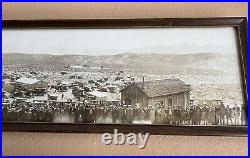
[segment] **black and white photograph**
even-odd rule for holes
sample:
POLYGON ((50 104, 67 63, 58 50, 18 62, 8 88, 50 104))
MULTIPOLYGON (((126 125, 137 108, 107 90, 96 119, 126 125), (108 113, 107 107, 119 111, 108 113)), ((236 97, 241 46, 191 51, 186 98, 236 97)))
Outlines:
POLYGON ((247 107, 244 101, 239 55, 239 49, 237 43, 237 34, 234 27, 224 27, 172 28, 120 28, 113 29, 105 28, 90 29, 86 28, 68 29, 67 28, 3 29, 2 80, 2 121, 7 122, 39 122, 89 124, 134 124, 188 126, 247 126, 247 107))

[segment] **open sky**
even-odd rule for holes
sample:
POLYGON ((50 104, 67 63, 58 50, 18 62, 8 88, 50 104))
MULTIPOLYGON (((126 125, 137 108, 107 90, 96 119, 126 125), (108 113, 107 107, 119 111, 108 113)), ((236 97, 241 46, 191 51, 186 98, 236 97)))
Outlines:
POLYGON ((126 53, 169 53, 173 54, 176 53, 180 54, 209 52, 216 53, 237 53, 236 36, 235 29, 228 27, 221 28, 169 28, 135 29, 31 29, 27 30, 23 29, 7 30, 2 31, 3 35, 2 39, 3 49, 3 53, 19 53, 42 54, 52 54, 57 55, 68 54, 91 55, 110 55, 126 53))

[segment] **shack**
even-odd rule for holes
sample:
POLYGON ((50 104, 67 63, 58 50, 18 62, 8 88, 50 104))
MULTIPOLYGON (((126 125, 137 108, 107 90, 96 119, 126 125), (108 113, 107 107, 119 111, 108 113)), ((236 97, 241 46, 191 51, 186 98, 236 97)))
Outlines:
POLYGON ((138 82, 133 83, 121 90, 121 100, 123 104, 136 106, 134 105, 145 106, 150 106, 148 105, 157 106, 163 106, 169 109, 174 109, 175 107, 179 107, 188 108, 190 105, 190 96, 191 86, 184 83, 184 82, 177 78, 173 79, 166 79, 162 80, 146 81, 138 82))

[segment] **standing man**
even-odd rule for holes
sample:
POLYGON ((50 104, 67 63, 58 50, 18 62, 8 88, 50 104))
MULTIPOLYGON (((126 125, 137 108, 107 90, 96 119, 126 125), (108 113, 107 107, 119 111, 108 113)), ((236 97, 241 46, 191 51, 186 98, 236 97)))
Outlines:
POLYGON ((133 116, 133 109, 131 105, 128 105, 128 108, 126 110, 126 120, 128 121, 125 121, 129 124, 133 123, 132 122, 133 116))
POLYGON ((225 110, 226 115, 227 125, 233 125, 232 116, 232 110, 229 106, 228 104, 225 110), (229 120, 230 122, 232 124, 229 124, 229 120))
POLYGON ((149 108, 149 115, 151 124, 155 124, 155 118, 156 120, 155 116, 156 118, 156 112, 154 107, 150 105, 149 108))
POLYGON ((219 117, 220 123, 220 125, 224 125, 225 123, 225 107, 223 103, 220 105, 219 111, 219 115, 220 119, 219 117))
POLYGON ((156 112, 156 123, 159 124, 163 124, 164 122, 164 120, 166 116, 165 112, 163 108, 164 107, 160 107, 156 112))
POLYGON ((199 107, 197 107, 196 110, 196 121, 197 125, 201 125, 202 117, 202 109, 199 107))
POLYGON ((118 115, 119 111, 118 107, 114 106, 112 110, 112 123, 117 123, 118 115))
POLYGON ((235 109, 235 125, 239 125, 240 117, 240 107, 237 106, 235 109))
POLYGON ((139 118, 138 116, 140 123, 142 123, 144 122, 145 115, 145 112, 143 107, 140 107, 139 110, 139 118))
POLYGON ((247 118, 246 114, 247 110, 246 106, 242 105, 241 110, 241 125, 247 125, 248 123, 247 122, 247 118))
POLYGON ((139 118, 138 120, 139 114, 139 108, 138 107, 134 107, 133 112, 133 123, 138 123, 138 122, 139 118))

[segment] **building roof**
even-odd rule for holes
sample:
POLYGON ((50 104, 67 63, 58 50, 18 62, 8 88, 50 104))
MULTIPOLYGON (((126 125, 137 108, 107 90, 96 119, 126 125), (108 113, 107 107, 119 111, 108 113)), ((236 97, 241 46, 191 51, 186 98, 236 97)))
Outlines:
POLYGON ((120 98, 119 94, 106 92, 95 91, 97 90, 91 92, 87 92, 87 94, 89 94, 93 96, 95 96, 97 101, 116 101, 120 100, 120 98))
POLYGON ((93 96, 100 97, 101 98, 102 97, 106 97, 107 96, 107 92, 103 92, 95 90, 91 92, 86 92, 89 94, 93 96))
POLYGON ((149 97, 164 96, 172 94, 174 94, 178 93, 191 91, 191 89, 190 85, 185 84, 184 82, 177 78, 173 79, 169 79, 159 80, 148 81, 140 82, 133 83, 138 87, 149 97))
POLYGON ((19 78, 21 79, 17 79, 16 82, 26 84, 34 84, 40 81, 41 80, 29 78, 19 78))

